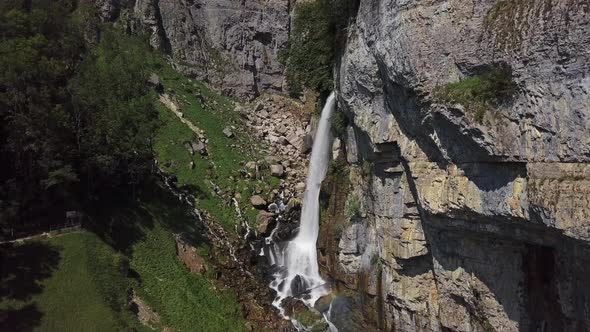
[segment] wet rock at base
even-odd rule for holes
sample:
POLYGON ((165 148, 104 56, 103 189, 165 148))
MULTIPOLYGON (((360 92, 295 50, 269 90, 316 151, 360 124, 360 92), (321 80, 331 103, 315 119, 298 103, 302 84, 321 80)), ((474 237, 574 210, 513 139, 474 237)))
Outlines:
POLYGON ((291 282, 290 286, 292 294, 296 297, 302 296, 303 295, 308 291, 308 287, 307 283, 304 278, 299 275, 296 275, 291 282))

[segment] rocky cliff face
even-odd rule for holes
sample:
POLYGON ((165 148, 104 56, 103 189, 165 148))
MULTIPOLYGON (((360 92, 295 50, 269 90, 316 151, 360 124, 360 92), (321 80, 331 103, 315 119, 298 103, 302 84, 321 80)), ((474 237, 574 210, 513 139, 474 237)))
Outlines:
POLYGON ((241 98, 248 99, 258 96, 262 91, 279 92, 283 90, 283 68, 278 59, 279 50, 285 49, 289 34, 291 0, 245 0, 241 1, 225 0, 137 0, 133 1, 97 0, 101 16, 108 21, 122 17, 130 29, 145 32, 150 36, 150 44, 171 56, 178 69, 191 77, 209 82, 216 88, 224 93, 241 98))
MULTIPOLYGON (((510 1, 486 0, 361 0, 356 22, 349 30, 348 41, 336 72, 339 106, 351 120, 344 143, 351 187, 332 196, 330 216, 346 226, 339 230, 328 222, 322 226, 338 236, 337 242, 323 233, 321 259, 342 293, 356 292, 353 297, 365 313, 364 320, 385 331, 590 331, 590 154, 590 2, 586 0, 532 0, 510 1), (441 104, 434 96, 437 88, 481 72, 498 64, 509 66, 518 89, 511 101, 485 113, 481 121, 464 105, 441 104), (358 210, 346 217, 344 211, 356 201, 358 210)), ((178 68, 197 79, 204 80, 226 93, 243 98, 255 97, 264 91, 283 91, 283 69, 277 57, 288 41, 292 0, 138 0, 132 1, 98 0, 102 19, 123 21, 130 30, 149 32, 151 44, 169 54, 178 68)), ((362 323, 343 320, 334 313, 332 319, 342 331, 368 330, 362 323)), ((333 182, 330 191, 343 186, 333 182)))
POLYGON ((590 205, 590 77, 590 2, 576 0, 506 1, 457 0, 445 1, 363 0, 338 69, 339 105, 351 120, 346 145, 352 190, 347 196, 360 200, 359 214, 351 219, 340 236, 337 266, 331 272, 346 288, 361 291, 377 309, 376 325, 386 331, 590 331, 590 205), (497 64, 510 65, 518 90, 510 102, 487 112, 480 124, 465 106, 439 104, 434 97, 436 87, 460 80, 497 64))

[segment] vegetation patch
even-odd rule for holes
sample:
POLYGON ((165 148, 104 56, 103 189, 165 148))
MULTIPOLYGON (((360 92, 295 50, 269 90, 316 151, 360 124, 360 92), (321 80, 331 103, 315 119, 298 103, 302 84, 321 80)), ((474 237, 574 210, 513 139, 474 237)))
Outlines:
POLYGON ((361 204, 359 198, 354 194, 350 194, 352 195, 349 195, 345 204, 345 214, 347 218, 352 220, 353 219, 360 216, 361 208, 361 204))
POLYGON ((311 310, 312 309, 306 309, 308 310, 303 310, 299 312, 294 315, 294 319, 295 319, 304 326, 305 326, 308 331, 313 332, 317 332, 326 331, 326 324, 320 314, 311 310))
POLYGON ((341 111, 337 111, 333 113, 331 120, 331 127, 334 137, 338 137, 342 138, 346 132, 346 129, 348 125, 348 119, 345 114, 341 111))
POLYGON ((139 38, 133 38, 106 27, 101 32, 100 41, 87 42, 98 35, 98 26, 89 6, 78 6, 77 1, 63 0, 9 0, 0 4, 0 115, 0 174, 0 227, 12 235, 14 230, 35 228, 63 217, 64 211, 81 209, 99 196, 115 191, 129 191, 150 173, 153 159, 153 134, 158 125, 157 114, 152 103, 152 94, 146 84, 151 53, 148 44, 139 38))
MULTIPOLYGON (((205 230, 196 228, 194 218, 186 212, 185 207, 177 205, 176 199, 159 190, 155 190, 146 196, 139 207, 151 218, 141 220, 139 226, 145 235, 142 240, 133 245, 130 266, 140 277, 137 283, 138 294, 161 315, 163 325, 178 331, 243 331, 244 325, 241 310, 234 295, 231 290, 223 290, 221 285, 215 285, 207 276, 191 274, 176 256, 176 243, 172 234, 184 233, 198 249, 201 256, 207 258, 209 254, 209 246, 205 239, 201 237, 205 230)), ((210 266, 209 270, 210 276, 214 275, 214 271, 210 266)))
POLYGON ((256 191, 270 192, 280 184, 280 179, 270 176, 270 169, 261 164, 261 177, 256 179, 242 177, 240 171, 241 165, 250 160, 256 161, 262 158, 259 152, 259 145, 246 134, 238 115, 233 110, 233 103, 231 99, 217 94, 200 82, 192 81, 177 73, 165 63, 158 72, 167 93, 174 93, 173 97, 179 101, 180 110, 184 117, 203 131, 207 139, 208 156, 193 154, 185 148, 185 143, 195 140, 194 133, 171 112, 158 102, 156 106, 163 124, 156 136, 154 148, 159 165, 166 173, 177 177, 179 187, 197 197, 198 207, 208 212, 229 231, 235 231, 238 220, 231 198, 236 197, 250 224, 255 223, 257 211, 250 207, 250 199, 256 191), (234 126, 234 137, 229 138, 223 134, 224 127, 234 126))
POLYGON ((333 88, 332 72, 339 51, 343 48, 347 34, 346 30, 358 9, 359 0, 314 0, 296 3, 293 26, 294 28, 290 37, 288 50, 282 54, 280 58, 286 64, 286 76, 292 93, 299 94, 304 86, 317 91, 326 96, 333 88))
POLYGON ((478 123, 482 123, 485 115, 487 111, 498 107, 510 100, 517 90, 517 86, 512 78, 512 71, 510 67, 505 65, 494 65, 483 72, 479 74, 468 77, 458 82, 445 85, 436 89, 435 94, 436 98, 445 103, 458 103, 463 105, 467 110, 471 112, 478 123))

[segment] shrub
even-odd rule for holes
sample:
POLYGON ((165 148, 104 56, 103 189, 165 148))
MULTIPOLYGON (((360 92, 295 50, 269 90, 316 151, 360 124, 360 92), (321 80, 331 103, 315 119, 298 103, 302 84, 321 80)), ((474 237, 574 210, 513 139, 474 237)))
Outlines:
POLYGON ((296 4, 294 19, 294 27, 289 41, 290 45, 287 51, 280 54, 279 58, 286 66, 286 77, 292 94, 299 94, 302 90, 302 86, 306 86, 325 95, 333 89, 332 70, 336 60, 338 50, 342 48, 346 39, 346 29, 355 13, 358 7, 358 0, 313 0, 296 4))
POLYGON ((348 119, 344 114, 343 112, 337 111, 332 115, 331 122, 331 126, 334 137, 341 137, 345 134, 348 123, 348 119))
POLYGON ((345 215, 350 219, 360 216, 360 210, 361 206, 360 201, 356 195, 349 195, 345 204, 345 215))
POLYGON ((383 263, 381 259, 378 254, 375 254, 371 259, 371 265, 378 271, 382 271, 383 267, 383 263))
POLYGON ((113 256, 113 262, 115 267, 116 267, 123 277, 127 277, 130 266, 130 263, 128 258, 122 254, 118 253, 113 256))
POLYGON ((341 223, 339 223, 334 226, 334 237, 337 238, 341 238, 341 237, 344 232, 346 228, 346 225, 341 223))
POLYGON ((517 87, 512 78, 512 71, 510 67, 506 65, 495 65, 488 68, 480 74, 474 75, 455 83, 451 83, 438 88, 435 92, 435 97, 445 103, 458 103, 463 105, 473 113, 477 122, 482 123, 484 117, 487 110, 499 106, 509 100, 513 96, 516 91, 517 87))
POLYGON ((367 178, 370 174, 371 176, 373 166, 371 162, 367 160, 363 160, 361 168, 362 175, 367 178))

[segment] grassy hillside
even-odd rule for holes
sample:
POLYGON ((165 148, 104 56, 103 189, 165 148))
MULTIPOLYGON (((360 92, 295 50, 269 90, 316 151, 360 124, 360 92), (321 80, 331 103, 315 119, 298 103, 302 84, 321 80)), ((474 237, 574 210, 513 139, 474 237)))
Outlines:
POLYGON ((46 240, 34 241, 8 248, 3 248, 2 272, 2 300, 0 304, 0 331, 23 331, 32 329, 40 331, 112 331, 137 327, 139 322, 135 321, 130 312, 116 308, 125 301, 127 290, 127 282, 115 265, 116 252, 94 234, 87 232, 80 232, 65 235, 46 240))
MULTIPOLYGON (((19 245, 1 248, 0 331, 109 331, 150 330, 140 323, 130 309, 129 303, 133 290, 161 317, 160 322, 152 324, 156 329, 170 328, 175 331, 242 331, 245 325, 240 308, 232 292, 216 282, 214 267, 210 266, 206 275, 192 275, 177 258, 174 236, 181 234, 188 238, 206 260, 210 249, 204 236, 205 232, 175 197, 148 180, 134 185, 133 193, 112 193, 92 203, 93 211, 87 211, 93 218, 87 230, 48 239, 33 240, 19 245)), ((195 134, 170 111, 160 103, 156 92, 150 92, 161 123, 153 142, 157 163, 165 172, 178 178, 178 185, 197 197, 197 207, 205 210, 229 231, 235 231, 238 220, 230 199, 236 196, 250 221, 254 222, 256 211, 250 207, 249 200, 255 190, 269 192, 280 183, 266 172, 264 179, 248 179, 239 173, 243 162, 260 159, 259 148, 240 125, 238 115, 234 113, 232 100, 214 93, 201 83, 189 80, 173 70, 158 53, 138 41, 133 44, 134 55, 142 58, 142 70, 158 74, 167 93, 177 100, 184 117, 203 130, 207 139, 208 156, 191 155, 183 143, 195 140, 195 134), (223 128, 234 125, 234 137, 228 138, 223 133, 223 128)))
POLYGON ((85 331, 148 330, 139 323, 127 305, 132 289, 162 317, 158 328, 168 327, 178 331, 242 331, 244 324, 240 308, 230 290, 221 291, 222 287, 206 276, 214 274, 213 268, 209 267, 209 274, 203 276, 191 274, 176 257, 174 234, 184 233, 197 247, 202 257, 207 257, 209 249, 208 244, 192 218, 173 196, 154 186, 144 190, 139 201, 134 204, 124 200, 113 199, 108 210, 97 216, 95 232, 84 231, 26 243, 3 249, 0 309, 0 331, 36 330, 41 331, 85 331), (128 258, 129 272, 123 272, 128 258))
POLYGON ((197 197, 199 208, 206 210, 229 231, 233 231, 238 219, 229 200, 238 192, 238 201, 252 225, 255 221, 256 211, 250 205, 250 198, 256 189, 266 192, 270 192, 279 186, 280 180, 270 176, 268 169, 263 170, 263 179, 249 179, 242 176, 240 170, 245 162, 262 158, 260 145, 248 135, 248 129, 243 127, 238 114, 233 111, 234 104, 231 99, 214 93, 201 83, 186 78, 176 72, 167 64, 156 64, 157 72, 160 76, 166 92, 175 98, 185 118, 204 132, 207 139, 208 156, 204 157, 196 153, 192 156, 183 143, 195 140, 195 134, 169 110, 158 102, 157 107, 163 124, 158 133, 155 144, 156 156, 160 166, 166 173, 176 175, 180 186, 197 197), (228 138, 223 133, 223 128, 233 126, 234 137, 228 138), (214 184, 220 188, 222 192, 214 193, 214 184), (194 169, 189 168, 191 161, 195 164, 194 169))
POLYGON ((102 220, 98 220, 97 224, 101 227, 106 225, 106 229, 94 229, 98 234, 120 252, 126 253, 130 260, 130 284, 144 301, 148 303, 162 318, 161 327, 169 327, 177 331, 239 331, 243 329, 244 324, 238 303, 230 290, 220 291, 223 287, 207 276, 214 275, 213 267, 209 267, 206 276, 191 274, 177 258, 174 238, 174 234, 183 234, 198 250, 200 255, 206 259, 209 254, 209 244, 204 236, 205 232, 188 212, 185 206, 179 204, 178 200, 158 186, 149 186, 142 191, 139 201, 134 203, 114 198, 109 202, 102 202, 110 207, 110 211, 100 216, 102 220))

